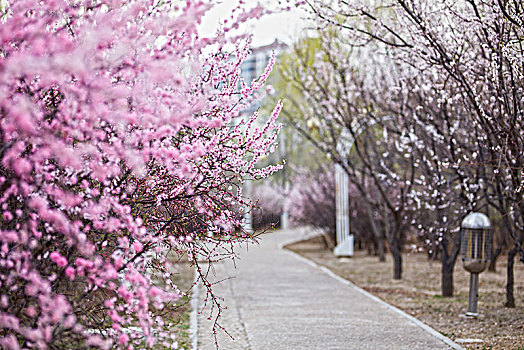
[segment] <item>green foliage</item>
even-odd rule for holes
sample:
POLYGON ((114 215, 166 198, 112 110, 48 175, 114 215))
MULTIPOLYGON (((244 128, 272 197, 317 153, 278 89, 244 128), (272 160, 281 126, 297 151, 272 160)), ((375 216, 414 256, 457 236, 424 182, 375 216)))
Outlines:
MULTIPOLYGON (((271 176, 273 181, 285 183, 287 178, 294 176, 296 170, 305 168, 315 171, 329 163, 329 155, 321 152, 312 145, 304 140, 290 124, 290 121, 300 120, 305 122, 314 130, 318 130, 320 123, 312 116, 306 116, 298 106, 307 103, 301 88, 293 79, 293 75, 296 71, 298 63, 295 58, 299 54, 303 59, 304 64, 311 66, 321 51, 321 43, 319 38, 303 38, 285 52, 281 54, 275 66, 268 84, 273 86, 275 93, 265 99, 262 110, 265 114, 269 113, 275 104, 280 98, 284 102, 282 111, 280 115, 283 126, 279 143, 285 143, 279 156, 288 163, 284 171, 271 176)), ((275 159, 268 159, 268 163, 275 162, 275 159)), ((320 137, 320 133, 316 132, 316 137, 320 137)))

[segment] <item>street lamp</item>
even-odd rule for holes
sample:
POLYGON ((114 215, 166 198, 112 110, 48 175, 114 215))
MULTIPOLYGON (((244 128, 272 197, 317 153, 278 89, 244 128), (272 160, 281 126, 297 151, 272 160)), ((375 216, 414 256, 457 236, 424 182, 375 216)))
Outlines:
MULTIPOLYGON (((349 177, 341 164, 335 164, 335 180, 336 202, 336 234, 337 244, 334 250, 334 254, 338 257, 351 257, 354 253, 354 237, 350 232, 349 201, 349 177)), ((350 155, 351 149, 355 141, 355 139, 348 129, 344 128, 342 132, 336 148, 344 161, 350 155)), ((379 120, 372 120, 367 123, 362 124, 354 134, 356 138, 366 129, 381 121, 391 120, 391 116, 386 116, 379 120)), ((353 123, 356 129, 356 123, 353 123)))
POLYGON ((354 237, 350 233, 349 201, 349 177, 340 164, 335 164, 335 172, 336 210, 336 234, 337 244, 334 250, 334 254, 338 257, 349 257, 353 256, 354 250, 354 237))
POLYGON ((492 234, 490 219, 482 213, 475 212, 467 215, 463 220, 461 224, 461 253, 464 269, 470 272, 470 285, 468 306, 467 317, 477 317, 478 288, 479 274, 484 271, 491 254, 492 234))

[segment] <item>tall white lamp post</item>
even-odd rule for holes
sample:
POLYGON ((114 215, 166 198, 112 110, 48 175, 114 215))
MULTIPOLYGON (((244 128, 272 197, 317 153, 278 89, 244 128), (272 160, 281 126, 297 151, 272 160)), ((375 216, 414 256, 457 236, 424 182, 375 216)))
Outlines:
MULTIPOLYGON (((282 170, 282 176, 283 178, 282 183, 282 187, 284 190, 284 194, 282 202, 282 211, 280 219, 280 228, 284 230, 289 229, 289 218, 287 210, 287 196, 285 195, 287 191, 287 174, 285 166, 282 170)), ((286 145, 286 134, 282 129, 279 135, 280 139, 280 149, 281 159, 285 159, 287 154, 286 145)))
POLYGON ((339 257, 349 257, 353 256, 354 244, 354 237, 350 233, 349 202, 349 177, 340 164, 336 164, 335 169, 336 204, 336 231, 337 245, 334 249, 334 254, 339 257))
MULTIPOLYGON (((350 231, 349 202, 349 177, 341 164, 335 164, 335 188, 336 194, 335 201, 336 209, 336 234, 337 244, 334 250, 334 254, 339 257, 349 257, 353 256, 354 250, 354 238, 350 231)), ((349 156, 354 140, 348 129, 345 128, 341 133, 341 137, 337 145, 337 152, 342 155, 343 162, 349 156)))
MULTIPOLYGON (((337 244, 334 250, 334 254, 339 257, 351 257, 354 253, 354 237, 350 232, 349 203, 349 177, 340 164, 335 164, 336 208, 336 232, 337 244)), ((342 132, 337 145, 337 151, 342 157, 344 162, 349 157, 351 149, 355 141, 349 130, 345 128, 342 132)), ((360 126, 355 134, 357 138, 366 128, 374 125, 378 120, 373 120, 360 126)), ((383 121, 391 119, 389 115, 382 119, 383 121)))

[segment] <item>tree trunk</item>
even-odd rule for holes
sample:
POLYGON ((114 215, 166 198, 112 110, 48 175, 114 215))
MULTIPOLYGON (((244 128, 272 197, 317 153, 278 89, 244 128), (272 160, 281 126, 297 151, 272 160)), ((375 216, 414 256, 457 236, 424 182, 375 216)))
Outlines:
POLYGON ((453 274, 454 262, 450 262, 448 250, 447 245, 447 239, 443 238, 442 240, 441 247, 442 252, 441 255, 441 292, 443 297, 452 297, 454 293, 453 278, 453 274))
POLYGON ((497 259, 500 255, 502 251, 502 249, 503 243, 502 243, 498 245, 496 249, 493 253, 489 263, 488 270, 488 271, 492 272, 496 272, 496 261, 497 259))
POLYGON ((377 252, 379 259, 380 262, 384 262, 386 261, 385 254, 385 250, 384 239, 380 237, 377 241, 377 252))
POLYGON ((501 230, 501 240, 498 244, 496 249, 495 250, 492 254, 489 264, 488 269, 488 271, 492 272, 496 272, 496 261, 502 251, 502 247, 504 246, 505 242, 505 232, 504 225, 501 230))
POLYGON ((445 237, 443 237, 440 244, 441 254, 441 292, 443 297, 452 297, 454 294, 454 290, 453 273, 455 264, 459 254, 460 248, 460 234, 456 234, 453 240, 453 245, 451 248, 451 254, 448 250, 448 239, 445 237))
POLYGON ((401 254, 393 254, 394 266, 394 272, 393 279, 398 280, 400 280, 402 277, 402 258, 401 254))
POLYGON ((395 242, 391 243, 392 242, 388 242, 393 258, 393 279, 398 280, 402 279, 402 256, 399 248, 395 242))
POLYGON ((369 204, 365 200, 364 202, 367 215, 370 222, 373 234, 373 237, 376 242, 377 251, 379 258, 380 263, 385 261, 385 256, 384 241, 383 236, 381 232, 378 227, 378 225, 374 219, 372 209, 371 209, 369 204))
POLYGON ((505 306, 511 308, 515 308, 514 287, 514 258, 518 251, 518 247, 516 247, 509 251, 508 255, 507 268, 507 273, 506 296, 506 301, 505 306))
POLYGON ((454 294, 453 271, 454 264, 447 264, 443 262, 442 264, 441 273, 441 292, 443 297, 452 297, 454 294))

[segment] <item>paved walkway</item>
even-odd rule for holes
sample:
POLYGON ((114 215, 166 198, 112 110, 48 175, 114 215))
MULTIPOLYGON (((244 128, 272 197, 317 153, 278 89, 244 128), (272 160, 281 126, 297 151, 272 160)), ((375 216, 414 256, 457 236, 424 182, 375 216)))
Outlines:
MULTIPOLYGON (((263 235, 260 245, 243 248, 240 252, 241 259, 235 269, 230 262, 219 263, 216 268, 216 280, 232 277, 217 284, 214 289, 216 294, 224 298, 228 308, 224 313, 221 322, 235 339, 233 340, 222 332, 217 333, 220 349, 229 350, 327 349, 450 349, 449 345, 385 305, 369 297, 350 285, 343 284, 317 267, 313 266, 291 254, 278 248, 279 244, 299 238, 302 232, 290 230, 263 235)), ((211 329, 212 323, 206 319, 210 310, 205 310, 198 318, 198 350, 216 349, 211 329)), ((202 308, 203 291, 201 290, 200 304, 202 308)))

